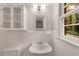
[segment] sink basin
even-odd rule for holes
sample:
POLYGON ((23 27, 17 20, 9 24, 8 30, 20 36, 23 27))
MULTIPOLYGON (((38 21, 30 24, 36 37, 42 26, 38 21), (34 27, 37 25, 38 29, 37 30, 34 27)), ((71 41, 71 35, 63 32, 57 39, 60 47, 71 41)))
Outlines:
POLYGON ((32 53, 43 54, 48 53, 52 51, 52 47, 51 46, 50 47, 48 43, 31 43, 33 44, 29 47, 29 51, 32 53))

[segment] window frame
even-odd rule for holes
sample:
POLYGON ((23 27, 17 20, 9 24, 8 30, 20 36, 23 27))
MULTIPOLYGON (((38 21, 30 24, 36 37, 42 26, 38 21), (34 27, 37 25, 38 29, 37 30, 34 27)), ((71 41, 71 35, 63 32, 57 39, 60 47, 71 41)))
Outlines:
POLYGON ((78 38, 70 36, 66 36, 65 33, 65 29, 64 31, 65 27, 65 26, 69 26, 75 25, 79 25, 79 23, 67 25, 65 25, 64 19, 65 20, 64 18, 69 15, 71 15, 77 12, 78 12, 79 8, 79 7, 77 7, 69 12, 68 11, 65 15, 64 12, 64 4, 61 4, 62 6, 61 5, 62 9, 61 7, 62 11, 61 9, 62 14, 59 18, 60 22, 59 23, 59 34, 58 32, 59 36, 59 37, 70 38, 70 37, 74 39, 78 39, 78 38))

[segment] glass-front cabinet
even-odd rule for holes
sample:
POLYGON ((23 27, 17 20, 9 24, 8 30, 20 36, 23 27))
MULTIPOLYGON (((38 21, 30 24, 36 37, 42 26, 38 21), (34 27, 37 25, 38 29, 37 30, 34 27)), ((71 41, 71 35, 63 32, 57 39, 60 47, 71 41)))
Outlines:
POLYGON ((1 11, 2 19, 2 25, 1 26, 3 30, 25 30, 25 27, 24 29, 25 25, 24 24, 26 19, 24 19, 24 6, 19 6, 15 5, 17 6, 13 5, 8 5, 10 6, 2 6, 1 10, 2 12, 1 11))

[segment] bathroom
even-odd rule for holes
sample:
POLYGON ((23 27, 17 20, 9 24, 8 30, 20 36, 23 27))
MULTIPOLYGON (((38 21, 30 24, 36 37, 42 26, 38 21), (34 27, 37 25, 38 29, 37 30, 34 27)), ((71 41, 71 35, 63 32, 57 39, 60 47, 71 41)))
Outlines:
MULTIPOLYGON (((60 25, 62 25, 61 22, 63 21, 60 21, 59 17, 63 14, 64 10, 64 3, 0 3, 0 55, 3 56, 64 56, 79 55, 79 50, 78 41, 77 44, 71 41, 75 41, 76 40, 72 40, 70 41, 64 39, 66 38, 61 37, 61 35, 63 31, 60 25), (44 49, 44 54, 42 50, 42 52, 37 51, 33 52, 35 51, 30 51, 30 46, 31 48, 33 44, 44 44, 42 43, 46 43, 49 49, 47 50, 49 51, 45 51, 44 49), (21 24, 21 27, 19 27, 20 25, 17 25, 16 23, 20 24, 18 23, 20 22, 21 24), (15 19, 20 19, 21 21, 22 22, 19 21, 15 19), (39 20, 43 19, 42 20, 42 21, 39 20), (19 17, 20 16, 22 17, 19 17), (40 18, 42 19, 39 19, 40 18), (9 27, 10 26, 12 27, 9 27)), ((32 49, 35 48, 34 46, 32 49)))
MULTIPOLYGON (((39 10, 34 10, 35 7, 32 5, 41 5, 39 4, 31 4, 33 3, 20 4, 22 3, 18 4, 19 3, 14 4, 10 4, 6 3, 8 4, 3 4, 0 6, 2 7, 2 5, 5 6, 8 5, 6 6, 17 5, 15 6, 20 5, 22 5, 25 9, 25 13, 24 11, 25 14, 24 15, 26 18, 24 22, 26 26, 24 26, 24 29, 19 30, 13 29, 9 29, 3 28, 5 29, 1 28, 0 31, 1 29, 0 34, 0 39, 1 37, 0 46, 1 50, 2 53, 0 54, 4 53, 2 51, 4 49, 15 47, 14 48, 18 47, 17 48, 21 47, 24 48, 24 53, 22 54, 26 55, 30 55, 32 54, 27 51, 29 51, 27 47, 29 47, 29 45, 31 45, 33 43, 39 42, 39 41, 51 43, 50 44, 53 48, 53 42, 52 38, 54 37, 52 37, 53 33, 52 35, 53 30, 52 32, 53 28, 53 23, 51 22, 53 22, 52 18, 53 20, 52 14, 53 16, 53 10, 52 12, 53 8, 53 4, 45 4, 47 5, 45 9, 43 10, 37 11, 39 10), (47 23, 43 25, 44 27, 44 29, 39 30, 38 28, 38 31, 36 27, 35 29, 35 22, 36 24, 35 19, 36 21, 35 16, 38 15, 42 15, 46 16, 46 19, 44 20, 45 22, 43 23, 47 23), (4 42, 5 39, 5 43, 1 43, 4 42)), ((3 24, 1 23, 0 23, 1 26, 3 24)), ((44 3, 43 5, 45 5, 44 3)))

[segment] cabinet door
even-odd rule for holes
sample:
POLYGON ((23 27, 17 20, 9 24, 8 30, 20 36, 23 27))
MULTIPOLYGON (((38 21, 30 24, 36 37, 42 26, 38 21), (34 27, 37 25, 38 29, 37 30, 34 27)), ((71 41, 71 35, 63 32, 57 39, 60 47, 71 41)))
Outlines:
POLYGON ((20 7, 14 7, 13 10, 13 28, 18 29, 22 29, 23 27, 23 9, 20 7))
POLYGON ((9 7, 4 7, 3 10, 3 28, 6 29, 11 28, 11 8, 9 7))

